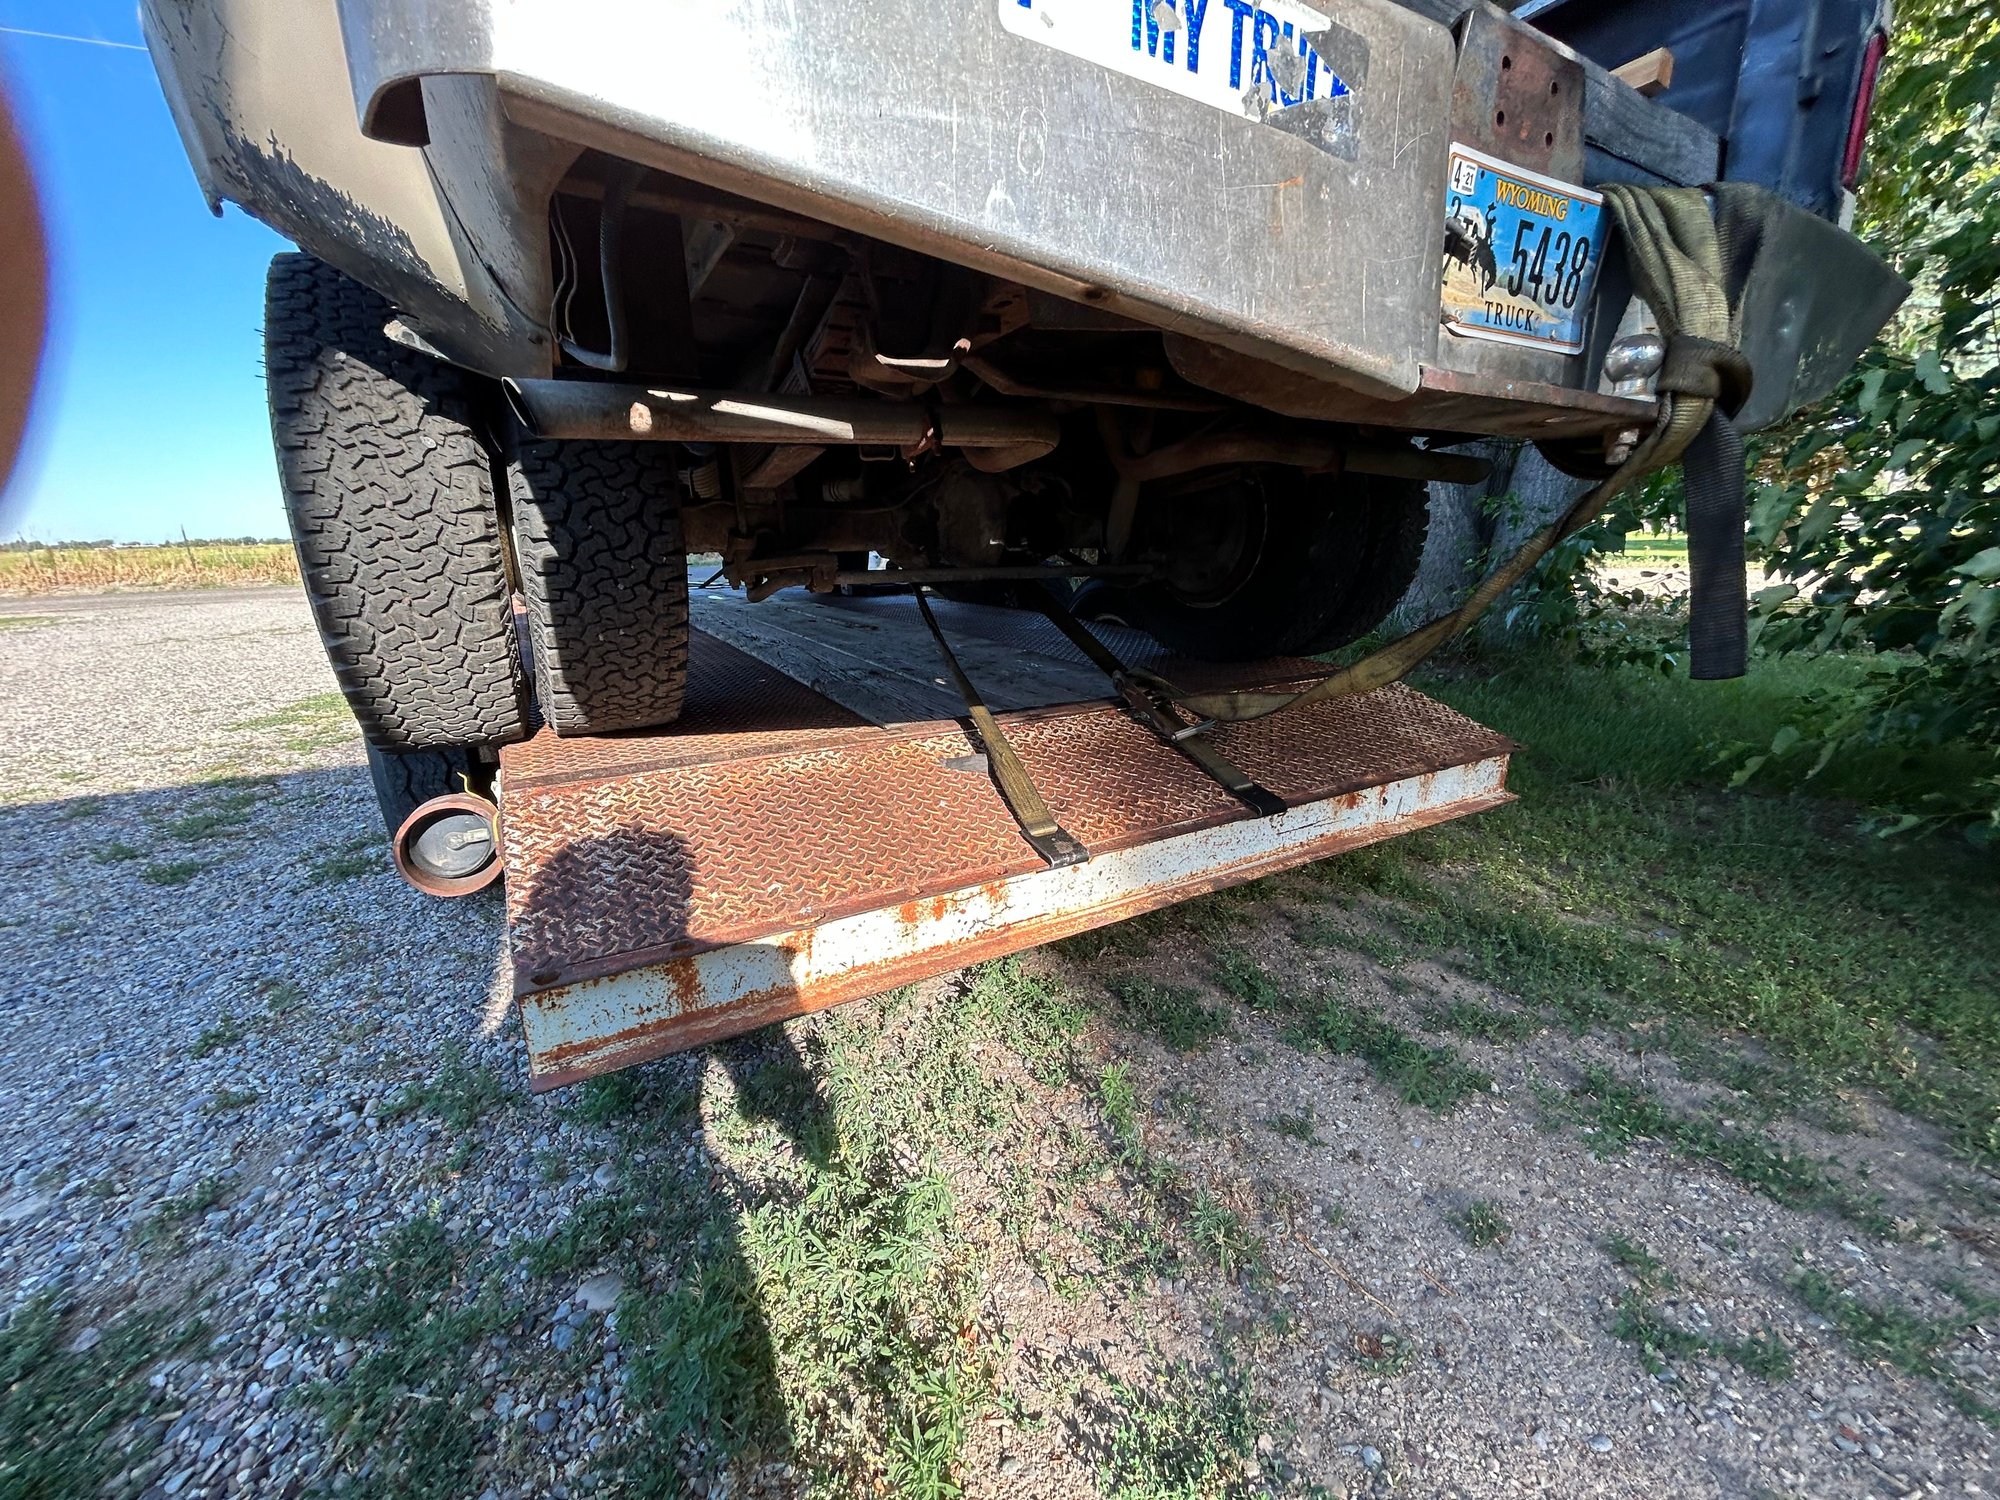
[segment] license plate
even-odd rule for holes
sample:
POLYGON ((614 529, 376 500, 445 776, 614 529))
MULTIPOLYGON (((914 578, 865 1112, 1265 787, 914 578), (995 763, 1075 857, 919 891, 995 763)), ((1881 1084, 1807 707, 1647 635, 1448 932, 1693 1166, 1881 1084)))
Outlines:
POLYGON ((1447 226, 1442 298, 1445 328, 1462 335, 1569 354, 1580 352, 1603 240, 1601 195, 1512 165, 1465 145, 1451 144, 1445 212, 1447 226))

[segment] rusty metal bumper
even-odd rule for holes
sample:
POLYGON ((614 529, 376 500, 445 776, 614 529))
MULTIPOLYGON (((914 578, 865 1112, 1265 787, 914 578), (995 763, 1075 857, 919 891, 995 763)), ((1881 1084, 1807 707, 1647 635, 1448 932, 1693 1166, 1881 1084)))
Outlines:
POLYGON ((951 721, 878 728, 728 646, 696 633, 695 695, 674 733, 575 740, 545 735, 503 751, 501 786, 511 954, 535 1089, 551 1088, 1087 929, 1504 802, 1509 741, 1404 686, 1215 732, 1223 753, 1285 801, 1286 812, 1260 819, 1114 704, 1089 702, 1001 715, 1004 727, 1059 819, 1093 854, 1087 865, 1050 871, 1027 846, 983 770, 967 732, 951 721))

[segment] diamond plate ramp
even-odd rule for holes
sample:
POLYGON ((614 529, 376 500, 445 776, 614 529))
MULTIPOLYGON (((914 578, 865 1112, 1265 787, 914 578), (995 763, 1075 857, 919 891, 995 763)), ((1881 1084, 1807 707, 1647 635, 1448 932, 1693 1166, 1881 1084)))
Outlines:
MULTIPOLYGON (((1404 685, 1212 731, 1220 750, 1287 803, 1286 813, 1260 819, 1116 704, 1074 703, 1001 714, 1003 727, 1057 818, 1093 855, 1086 865, 1050 872, 1027 844, 990 781, 969 731, 951 720, 877 728, 734 648, 697 636, 688 715, 672 732, 569 740, 545 733, 502 751, 501 800, 511 958, 536 1088, 567 1082, 1024 947, 1503 801, 1507 740, 1404 685)), ((1264 677, 1289 677, 1309 663, 1281 663, 1264 677)))

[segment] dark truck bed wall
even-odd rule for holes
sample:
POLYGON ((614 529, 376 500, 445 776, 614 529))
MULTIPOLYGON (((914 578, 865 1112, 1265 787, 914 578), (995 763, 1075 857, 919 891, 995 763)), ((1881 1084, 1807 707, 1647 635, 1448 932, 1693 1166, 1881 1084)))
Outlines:
POLYGON ((1883 27, 1883 0, 1527 0, 1514 14, 1609 68, 1663 46, 1675 54, 1675 80, 1662 101, 1716 133, 1724 143, 1722 176, 1759 184, 1825 218, 1839 218, 1843 206, 1843 170, 1855 102, 1867 81, 1869 42, 1883 27))
MULTIPOLYGON (((1576 52, 1588 64, 1585 108, 1586 174, 1592 183, 1615 181, 1698 184, 1721 178, 1758 183, 1823 217, 1837 220, 1843 211, 1843 172, 1855 102, 1865 86, 1870 40, 1883 28, 1884 0, 1526 0, 1511 13, 1576 52), (1653 101, 1643 100, 1608 71, 1663 46, 1674 54, 1673 84, 1653 101)), ((1463 0, 1397 0, 1407 8, 1450 26, 1467 10, 1463 0)))

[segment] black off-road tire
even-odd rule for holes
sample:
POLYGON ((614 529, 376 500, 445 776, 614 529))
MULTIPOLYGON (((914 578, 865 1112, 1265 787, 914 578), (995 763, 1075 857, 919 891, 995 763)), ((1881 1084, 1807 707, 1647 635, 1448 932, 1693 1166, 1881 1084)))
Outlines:
POLYGON ((477 794, 490 795, 494 768, 469 749, 431 750, 407 752, 383 751, 369 744, 366 756, 386 835, 391 838, 415 809, 433 798, 470 789, 477 794))
POLYGON ((667 446, 640 442, 576 442, 518 439, 508 471, 517 563, 528 616, 531 657, 541 713, 558 735, 596 734, 669 725, 681 715, 688 669, 687 565, 679 511, 680 485, 667 446))
POLYGON ((438 750, 519 739, 528 731, 531 708, 517 650, 491 454, 479 434, 481 392, 476 378, 432 356, 395 344, 382 332, 392 310, 383 298, 311 256, 287 252, 274 258, 267 281, 265 337, 268 395, 277 463, 304 585, 337 680, 370 746, 390 751, 438 750))
POLYGON ((1309 654, 1335 651, 1369 634, 1389 616, 1417 577, 1429 528, 1429 487, 1424 482, 1372 476, 1350 478, 1357 487, 1358 514, 1343 520, 1343 567, 1328 610, 1316 634, 1298 648, 1309 654))
POLYGON ((1428 524, 1428 490, 1422 482, 1356 475, 1328 481, 1297 474, 1264 472, 1254 477, 1263 493, 1263 531, 1258 552, 1227 596, 1218 600, 1187 599, 1161 583, 1126 589, 1095 579, 1077 590, 1072 607, 1083 618, 1115 620, 1146 631, 1173 653, 1202 660, 1233 661, 1332 651, 1368 633, 1387 617, 1417 574, 1428 524))

